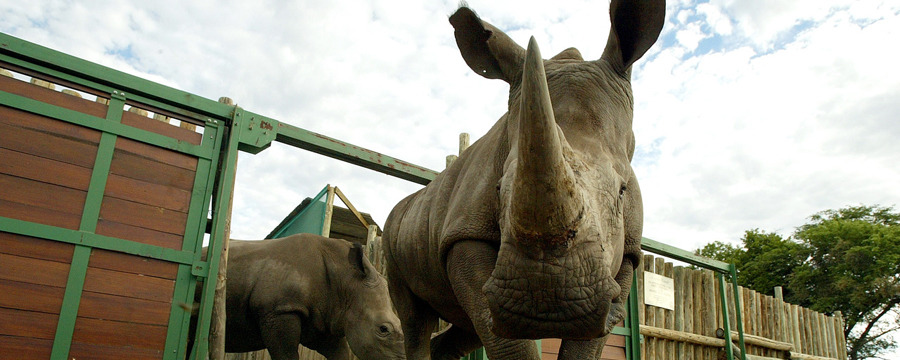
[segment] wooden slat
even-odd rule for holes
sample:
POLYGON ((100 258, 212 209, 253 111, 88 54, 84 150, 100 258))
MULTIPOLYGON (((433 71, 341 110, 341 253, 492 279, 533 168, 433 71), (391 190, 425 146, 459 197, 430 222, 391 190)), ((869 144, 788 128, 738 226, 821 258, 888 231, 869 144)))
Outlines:
POLYGON ((183 243, 183 236, 135 226, 111 221, 103 219, 100 219, 97 226, 96 233, 102 235, 114 237, 146 244, 169 248, 181 251, 183 243))
POLYGON ((118 149, 115 149, 111 165, 110 172, 117 175, 150 183, 167 186, 187 191, 192 191, 195 175, 195 171, 175 166, 162 162, 151 159, 118 149))
POLYGON ((99 117, 105 117, 107 110, 107 105, 73 96, 11 78, 7 77, 0 77, 0 88, 4 91, 55 105, 76 111, 99 117))
POLYGON ((60 262, 70 264, 74 251, 74 246, 70 244, 9 233, 4 232, 0 232, 0 253, 60 262))
POLYGON ((105 294, 116 295, 161 302, 170 303, 174 292, 174 281, 170 280, 96 268, 89 266, 84 285, 84 291, 96 292, 105 294))
POLYGON ((69 358, 78 359, 105 360, 119 360, 123 359, 136 360, 144 360, 161 359, 165 352, 161 349, 150 349, 138 348, 130 346, 111 346, 74 342, 70 349, 69 358))
POLYGON ((5 254, 0 254, 0 279, 42 285, 61 287, 65 287, 67 281, 70 265, 65 263, 23 257, 5 254))
POLYGON ((84 292, 79 307, 78 316, 87 318, 111 320, 132 323, 167 326, 171 308, 170 304, 159 302, 92 292, 84 292))
POLYGON ((84 167, 92 168, 96 154, 99 141, 99 132, 74 125, 21 112, 24 123, 19 123, 19 119, 10 119, 7 113, 16 111, 13 110, 0 106, 0 147, 57 160, 84 167), (25 125, 36 127, 42 124, 46 124, 43 130, 29 129, 25 125), (70 129, 74 130, 67 134, 60 134, 52 131, 63 132, 70 129))
POLYGON ((99 249, 94 249, 91 254, 89 266, 94 268, 110 270, 159 278, 173 280, 177 277, 178 264, 170 262, 110 251, 99 249))
POLYGON ((0 307, 5 308, 16 309, 54 314, 59 314, 62 303, 62 299, 65 291, 63 288, 43 285, 39 285, 22 282, 0 279, 0 307))
POLYGON ((73 336, 73 342, 111 346, 128 346, 136 348, 153 349, 164 349, 167 327, 160 326, 94 319, 82 317, 77 317, 75 324, 75 330, 73 336))
POLYGON ((134 179, 113 174, 109 176, 106 188, 106 196, 175 211, 183 213, 187 213, 190 205, 191 192, 187 191, 134 179))
POLYGON ((197 161, 195 157, 133 140, 125 138, 117 138, 116 149, 155 161, 193 171, 196 171, 197 161))
POLYGON ((0 335, 18 336, 22 337, 42 339, 53 339, 55 334, 58 321, 58 315, 38 312, 4 308, 0 308, 0 335))
POLYGON ((179 235, 183 235, 185 230, 187 214, 180 212, 165 209, 123 200, 107 196, 104 196, 100 213, 100 218, 105 220, 169 233, 179 235))
POLYGON ((45 209, 71 214, 80 215, 83 211, 86 195, 86 191, 77 190, 55 185, 18 177, 2 174, 0 174, 0 189, 5 190, 0 193, 0 200, 2 200, 45 209))
POLYGON ((87 190, 90 182, 91 169, 16 151, 0 148, 0 167, 0 173, 51 184, 79 190, 87 190))
POLYGON ((141 115, 131 112, 124 112, 122 118, 122 124, 164 135, 170 137, 195 145, 199 145, 202 138, 201 134, 163 122, 141 115))
POLYGON ((622 360, 626 359, 625 354, 626 356, 624 347, 608 346, 602 350, 600 358, 604 360, 622 360))
POLYGON ((51 358, 52 340, 0 335, 0 349, 4 349, 0 353, 0 360, 45 360, 51 358))
POLYGON ((66 213, 22 204, 15 202, 0 200, 0 216, 32 222, 75 230, 79 227, 81 219, 80 215, 66 213))

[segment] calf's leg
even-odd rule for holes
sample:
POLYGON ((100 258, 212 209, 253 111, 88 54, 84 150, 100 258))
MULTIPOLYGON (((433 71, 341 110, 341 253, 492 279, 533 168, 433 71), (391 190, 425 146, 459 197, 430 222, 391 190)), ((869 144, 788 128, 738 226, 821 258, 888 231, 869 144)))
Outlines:
POLYGON ((389 266, 387 270, 387 278, 390 284, 389 289, 392 302, 397 310, 404 336, 404 343, 407 360, 428 360, 430 356, 430 340, 437 323, 438 316, 425 302, 414 295, 402 280, 400 274, 389 266))
POLYGON ((265 345, 272 359, 273 360, 299 360, 298 348, 300 343, 301 325, 300 319, 296 314, 290 313, 263 315, 260 320, 260 331, 265 345))

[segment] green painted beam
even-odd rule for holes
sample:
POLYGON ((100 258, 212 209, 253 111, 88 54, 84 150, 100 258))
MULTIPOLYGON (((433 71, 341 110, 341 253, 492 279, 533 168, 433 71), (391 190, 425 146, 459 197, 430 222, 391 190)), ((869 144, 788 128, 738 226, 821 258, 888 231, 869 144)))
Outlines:
POLYGON ((276 141, 296 147, 304 149, 382 173, 420 184, 425 185, 434 179, 439 172, 404 161, 361 147, 284 123, 270 124, 277 132, 276 141))
POLYGON ((143 99, 173 105, 177 111, 192 113, 220 118, 229 118, 233 107, 183 91, 100 65, 14 37, 0 32, 0 55, 9 59, 0 58, 2 60, 29 70, 85 85, 84 81, 104 86, 108 89, 117 89, 126 93, 130 99, 139 101, 143 99))
POLYGON ((21 235, 39 238, 95 248, 113 251, 150 258, 190 265, 194 264, 193 253, 188 251, 181 251, 97 234, 81 231, 68 229, 4 217, 0 217, 0 230, 21 235))
POLYGON ((700 256, 688 251, 669 245, 644 237, 641 239, 641 248, 646 251, 667 257, 707 269, 725 274, 729 273, 729 266, 730 264, 700 256))

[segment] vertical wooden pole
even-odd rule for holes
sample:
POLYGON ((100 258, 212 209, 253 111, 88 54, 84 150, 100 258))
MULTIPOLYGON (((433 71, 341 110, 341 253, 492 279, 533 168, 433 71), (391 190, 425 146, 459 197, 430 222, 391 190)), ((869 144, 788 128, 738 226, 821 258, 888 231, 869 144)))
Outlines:
MULTIPOLYGON (((697 271, 695 270, 686 268, 683 281, 685 290, 684 293, 684 310, 683 314, 684 326, 684 331, 687 333, 696 333, 694 325, 694 315, 695 311, 694 302, 694 290, 693 274, 697 271)), ((681 359, 693 360, 696 346, 691 343, 686 343, 684 346, 684 355, 681 359)))
MULTIPOLYGON (((674 275, 673 279, 675 291, 675 308, 673 312, 673 325, 675 331, 685 332, 684 316, 685 298, 684 278, 686 269, 682 266, 674 267, 674 275)), ((685 359, 685 342, 678 342, 672 351, 673 359, 685 359)))
MULTIPOLYGON (((713 272, 709 270, 702 270, 703 298, 703 314, 701 314, 703 318, 703 335, 713 337, 715 337, 715 333, 717 328, 716 315, 716 311, 717 305, 715 295, 716 289, 713 272)), ((706 359, 715 359, 717 356, 718 350, 714 348, 708 348, 706 352, 706 359)))
POLYGON ((790 309, 791 307, 792 329, 791 328, 794 340, 794 351, 801 353, 805 352, 804 345, 802 340, 801 327, 801 321, 799 309, 799 305, 791 304, 790 309))
MULTIPOLYGON (((225 228, 222 251, 220 255, 219 266, 216 278, 216 282, 213 307, 211 317, 209 340, 209 360, 223 360, 225 357, 225 338, 226 312, 225 302, 226 296, 227 264, 230 234, 231 216, 233 204, 235 182, 230 184, 221 184, 220 186, 230 187, 232 196, 230 197, 225 224, 225 228)), ((225 97, 221 97, 218 102, 229 105, 234 105, 233 101, 229 98, 225 97)), ((237 166, 237 156, 235 156, 235 162, 232 167, 236 172, 237 166)))
MULTIPOLYGON (((646 349, 646 359, 650 360, 654 360, 658 359, 656 348, 657 338, 653 337, 645 337, 646 349)), ((645 254, 643 257, 644 273, 655 273, 654 270, 655 263, 652 255, 645 254)), ((656 314, 655 307, 647 305, 646 308, 646 324, 650 326, 656 326, 656 314)))
POLYGON ((335 193, 335 186, 328 185, 327 193, 326 198, 326 208, 322 231, 321 235, 325 237, 330 237, 330 230, 333 213, 333 208, 335 193))
MULTIPOLYGON (((665 329, 675 329, 675 310, 664 310, 665 316, 665 329)), ((665 345, 666 349, 665 350, 666 358, 674 360, 678 359, 675 353, 675 342, 671 340, 666 340, 665 345)), ((674 283, 674 265, 670 262, 666 262, 664 265, 664 276, 669 278, 673 278, 674 283)))
POLYGON ((836 320, 835 329, 835 333, 837 340, 837 346, 839 353, 838 358, 842 360, 847 360, 848 355, 846 345, 846 339, 844 335, 844 323, 841 311, 836 311, 834 315, 836 320))
POLYGON ((469 147, 470 143, 470 135, 467 133, 460 133, 459 138, 459 155, 460 155, 469 147))
MULTIPOLYGON (((693 272, 692 277, 693 282, 692 286, 694 306, 693 317, 694 333, 702 335, 709 336, 709 334, 704 333, 704 328, 702 312, 703 312, 703 280, 702 271, 697 270, 693 272)), ((694 351, 694 358, 697 360, 706 360, 706 347, 697 344, 694 351)))

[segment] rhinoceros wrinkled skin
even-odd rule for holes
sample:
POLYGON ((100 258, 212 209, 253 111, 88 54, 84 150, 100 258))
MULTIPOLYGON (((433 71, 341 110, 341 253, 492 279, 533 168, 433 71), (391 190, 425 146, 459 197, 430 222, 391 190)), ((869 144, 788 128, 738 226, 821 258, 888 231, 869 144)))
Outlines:
POLYGON ((525 50, 463 5, 450 18, 460 52, 470 68, 486 78, 505 80, 510 86, 508 110, 488 132, 423 189, 398 202, 388 217, 384 237, 391 295, 403 325, 407 356, 411 359, 455 359, 483 345, 490 359, 540 359, 533 342, 521 339, 563 338, 560 359, 583 359, 598 355, 614 325, 622 319, 634 269, 641 260, 642 204, 639 187, 630 164, 635 145, 632 129, 633 103, 630 81, 631 67, 656 41, 665 19, 665 1, 611 1, 612 26, 602 58, 585 62, 577 49, 570 48, 548 60, 543 60, 533 37, 525 50), (430 340, 437 318, 444 318, 453 326, 430 340))
POLYGON ((226 352, 245 352, 267 349, 273 360, 298 359, 298 345, 301 344, 318 352, 329 359, 350 359, 351 350, 361 359, 404 359, 403 336, 399 320, 392 309, 386 282, 366 258, 360 245, 310 234, 299 234, 283 238, 257 241, 230 240, 226 287, 226 352))

